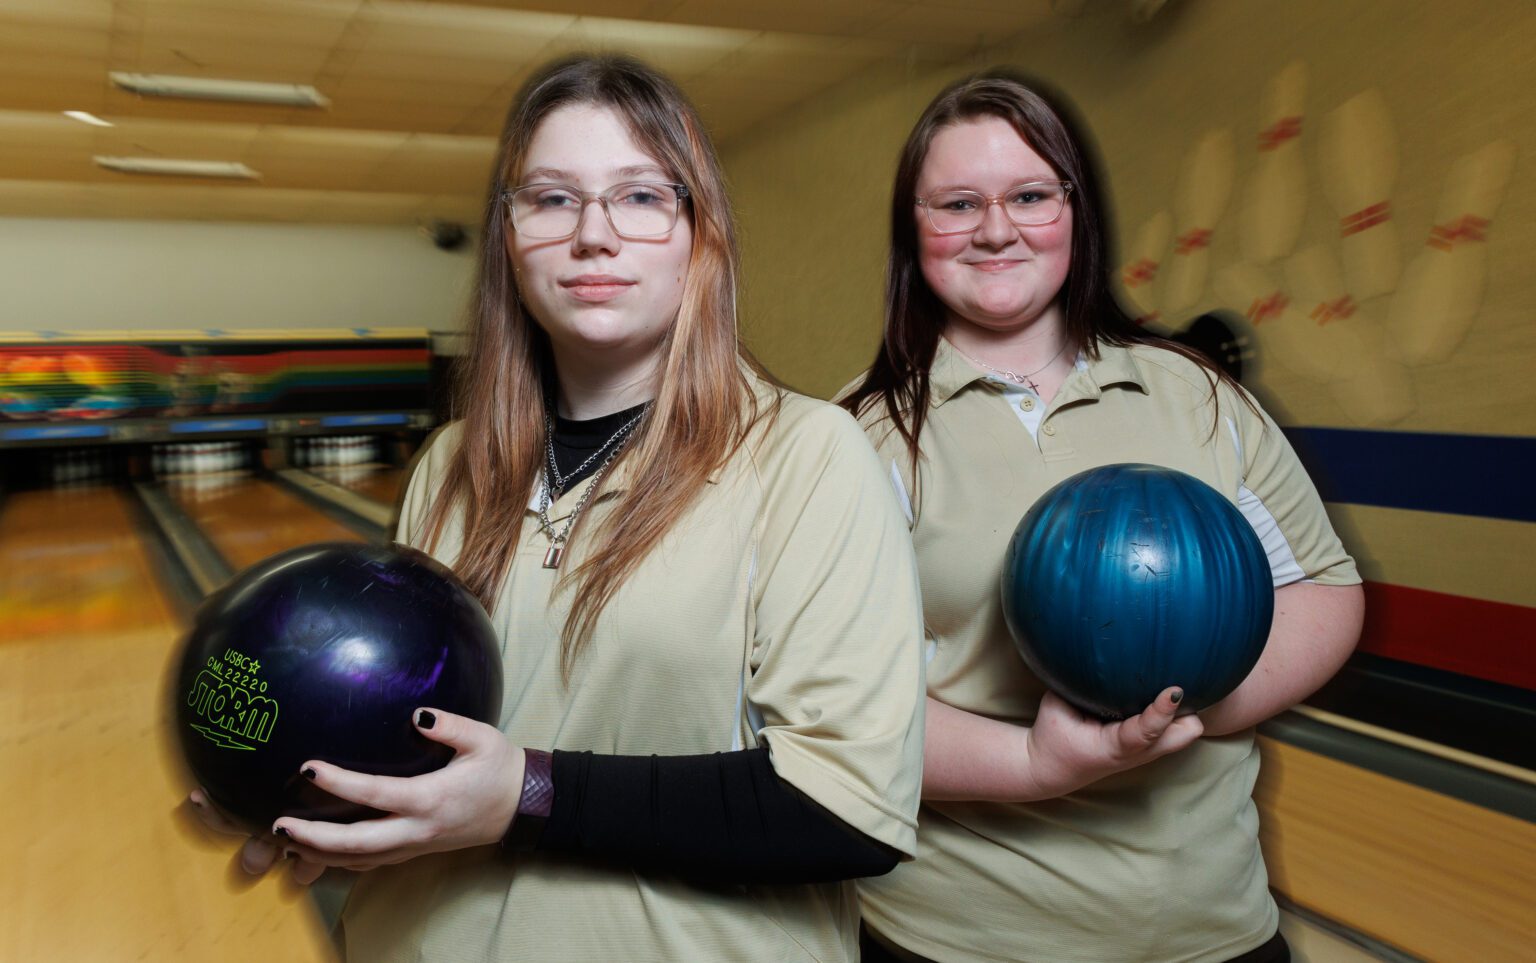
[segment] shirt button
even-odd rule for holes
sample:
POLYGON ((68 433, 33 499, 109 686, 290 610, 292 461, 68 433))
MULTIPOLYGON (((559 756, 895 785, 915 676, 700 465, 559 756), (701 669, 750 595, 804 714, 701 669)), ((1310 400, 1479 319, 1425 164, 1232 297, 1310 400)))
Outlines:
POLYGON ((1054 426, 1047 424, 1041 429, 1045 434, 1049 436, 1054 436, 1055 432, 1054 426))
POLYGON ((1032 411, 1035 407, 1035 402, 1033 398, 1026 396, 1020 401, 1019 406, 1022 410, 1027 412, 1032 411))

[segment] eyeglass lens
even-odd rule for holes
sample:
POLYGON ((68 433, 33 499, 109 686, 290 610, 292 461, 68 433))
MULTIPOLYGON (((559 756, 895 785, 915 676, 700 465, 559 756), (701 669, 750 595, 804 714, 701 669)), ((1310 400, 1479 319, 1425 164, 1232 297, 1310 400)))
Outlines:
MULTIPOLYGON (((1068 189, 1061 183, 1046 182, 1020 185, 996 199, 1012 222, 1020 226, 1036 226, 1052 223, 1061 215, 1068 189)), ((933 194, 926 198, 924 205, 934 229, 944 233, 956 233, 972 231, 980 227, 985 219, 986 211, 993 199, 973 191, 947 191, 933 194)))
MULTIPOLYGON (((613 229, 620 235, 635 237, 661 236, 670 232, 675 225, 679 207, 678 191, 669 185, 652 183, 620 184, 597 196, 613 229)), ((549 184, 524 187, 512 193, 509 199, 516 231, 531 238, 562 238, 575 234, 586 203, 582 193, 570 187, 549 184)))

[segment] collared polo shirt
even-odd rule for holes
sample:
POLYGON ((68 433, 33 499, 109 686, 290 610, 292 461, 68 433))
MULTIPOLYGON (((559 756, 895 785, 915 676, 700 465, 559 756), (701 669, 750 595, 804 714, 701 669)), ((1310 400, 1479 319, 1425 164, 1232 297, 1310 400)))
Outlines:
MULTIPOLYGON (((537 500, 525 512, 514 558, 491 615, 503 647, 506 686, 501 728, 517 746, 636 755, 683 755, 767 746, 777 774, 858 831, 909 856, 914 850, 922 752, 921 613, 911 543, 881 467, 855 422, 833 405, 785 393, 776 415, 762 421, 607 605, 568 685, 560 677, 560 636, 572 595, 542 563, 550 540, 537 523, 537 500)), ((824 961, 857 959, 857 905, 852 883, 791 886, 706 885, 535 852, 511 861, 487 847, 422 857, 361 876, 341 919, 348 956, 360 960, 721 961, 824 961)), ((398 539, 420 546, 423 521, 461 435, 457 424, 445 430, 419 462, 405 497, 398 539)), ((611 510, 630 478, 622 461, 586 508, 585 532, 611 510)), ((559 531, 591 483, 590 479, 559 497, 549 518, 559 531)), ((451 565, 462 546, 457 518, 432 553, 451 565)), ((580 564, 590 544, 578 530, 560 570, 580 564)), ((769 404, 775 390, 756 382, 758 403, 769 404)))
MULTIPOLYGON (((923 454, 914 477, 904 442, 879 408, 863 418, 907 514, 918 559, 928 637, 928 695, 969 712, 1028 726, 1045 688, 1022 662, 1004 623, 999 588, 1005 548, 1020 518, 1048 488, 1078 472, 1105 464, 1139 462, 1177 468, 1213 486, 1241 509, 1267 549, 1276 586, 1303 579, 1336 586, 1360 581, 1313 486, 1277 425, 1224 384, 1214 393, 1202 369, 1176 353, 1150 346, 1101 347, 1099 361, 1080 360, 1046 409, 1022 412, 1038 419, 1032 432, 1017 407, 1036 396, 987 379, 942 339, 930 372, 931 406, 920 440, 923 454)), ((869 925, 901 946, 938 961, 1093 961, 1222 961, 1262 944, 1278 924, 1257 839, 1257 814, 1250 796, 1259 762, 1251 731, 1202 739, 1188 749, 1056 799, 1036 803, 930 802, 920 812, 919 857, 884 877, 860 881, 869 925)))

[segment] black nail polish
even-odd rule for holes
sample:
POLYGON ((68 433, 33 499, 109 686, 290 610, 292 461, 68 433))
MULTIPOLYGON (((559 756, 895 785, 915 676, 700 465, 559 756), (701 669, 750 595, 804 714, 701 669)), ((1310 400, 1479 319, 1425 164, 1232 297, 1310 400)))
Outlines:
POLYGON ((1173 704, 1178 705, 1182 700, 1184 696, 1182 689, 1176 689, 1170 694, 1170 699, 1173 704))
POLYGON ((301 772, 303 777, 312 781, 317 778, 317 772, 312 768, 306 767, 301 772))
POLYGON ((283 827, 276 827, 273 831, 276 836, 286 839, 291 838, 291 835, 287 829, 283 827))
POLYGON ((436 719, 434 714, 428 710, 422 709, 418 715, 418 725, 423 729, 430 729, 434 727, 436 719))

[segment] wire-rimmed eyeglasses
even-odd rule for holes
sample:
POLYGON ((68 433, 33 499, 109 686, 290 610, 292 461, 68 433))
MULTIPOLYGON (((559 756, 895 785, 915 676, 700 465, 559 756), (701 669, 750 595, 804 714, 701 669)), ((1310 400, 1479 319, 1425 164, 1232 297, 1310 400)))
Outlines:
POLYGON ((624 238, 653 238, 668 235, 676 225, 682 202, 690 196, 686 185, 660 182, 625 182, 599 192, 587 192, 565 185, 550 183, 531 184, 502 192, 501 197, 505 203, 516 232, 531 239, 562 239, 575 235, 587 204, 594 200, 598 202, 614 232, 624 238))
POLYGON ((945 235, 973 232, 983 225, 988 207, 997 203, 1012 223, 1018 226, 1040 226, 1053 223, 1060 218, 1073 185, 1067 181, 1039 181, 1017 185, 1000 194, 986 195, 976 191, 962 190, 943 191, 915 198, 916 204, 925 210, 929 222, 936 234, 945 235))

